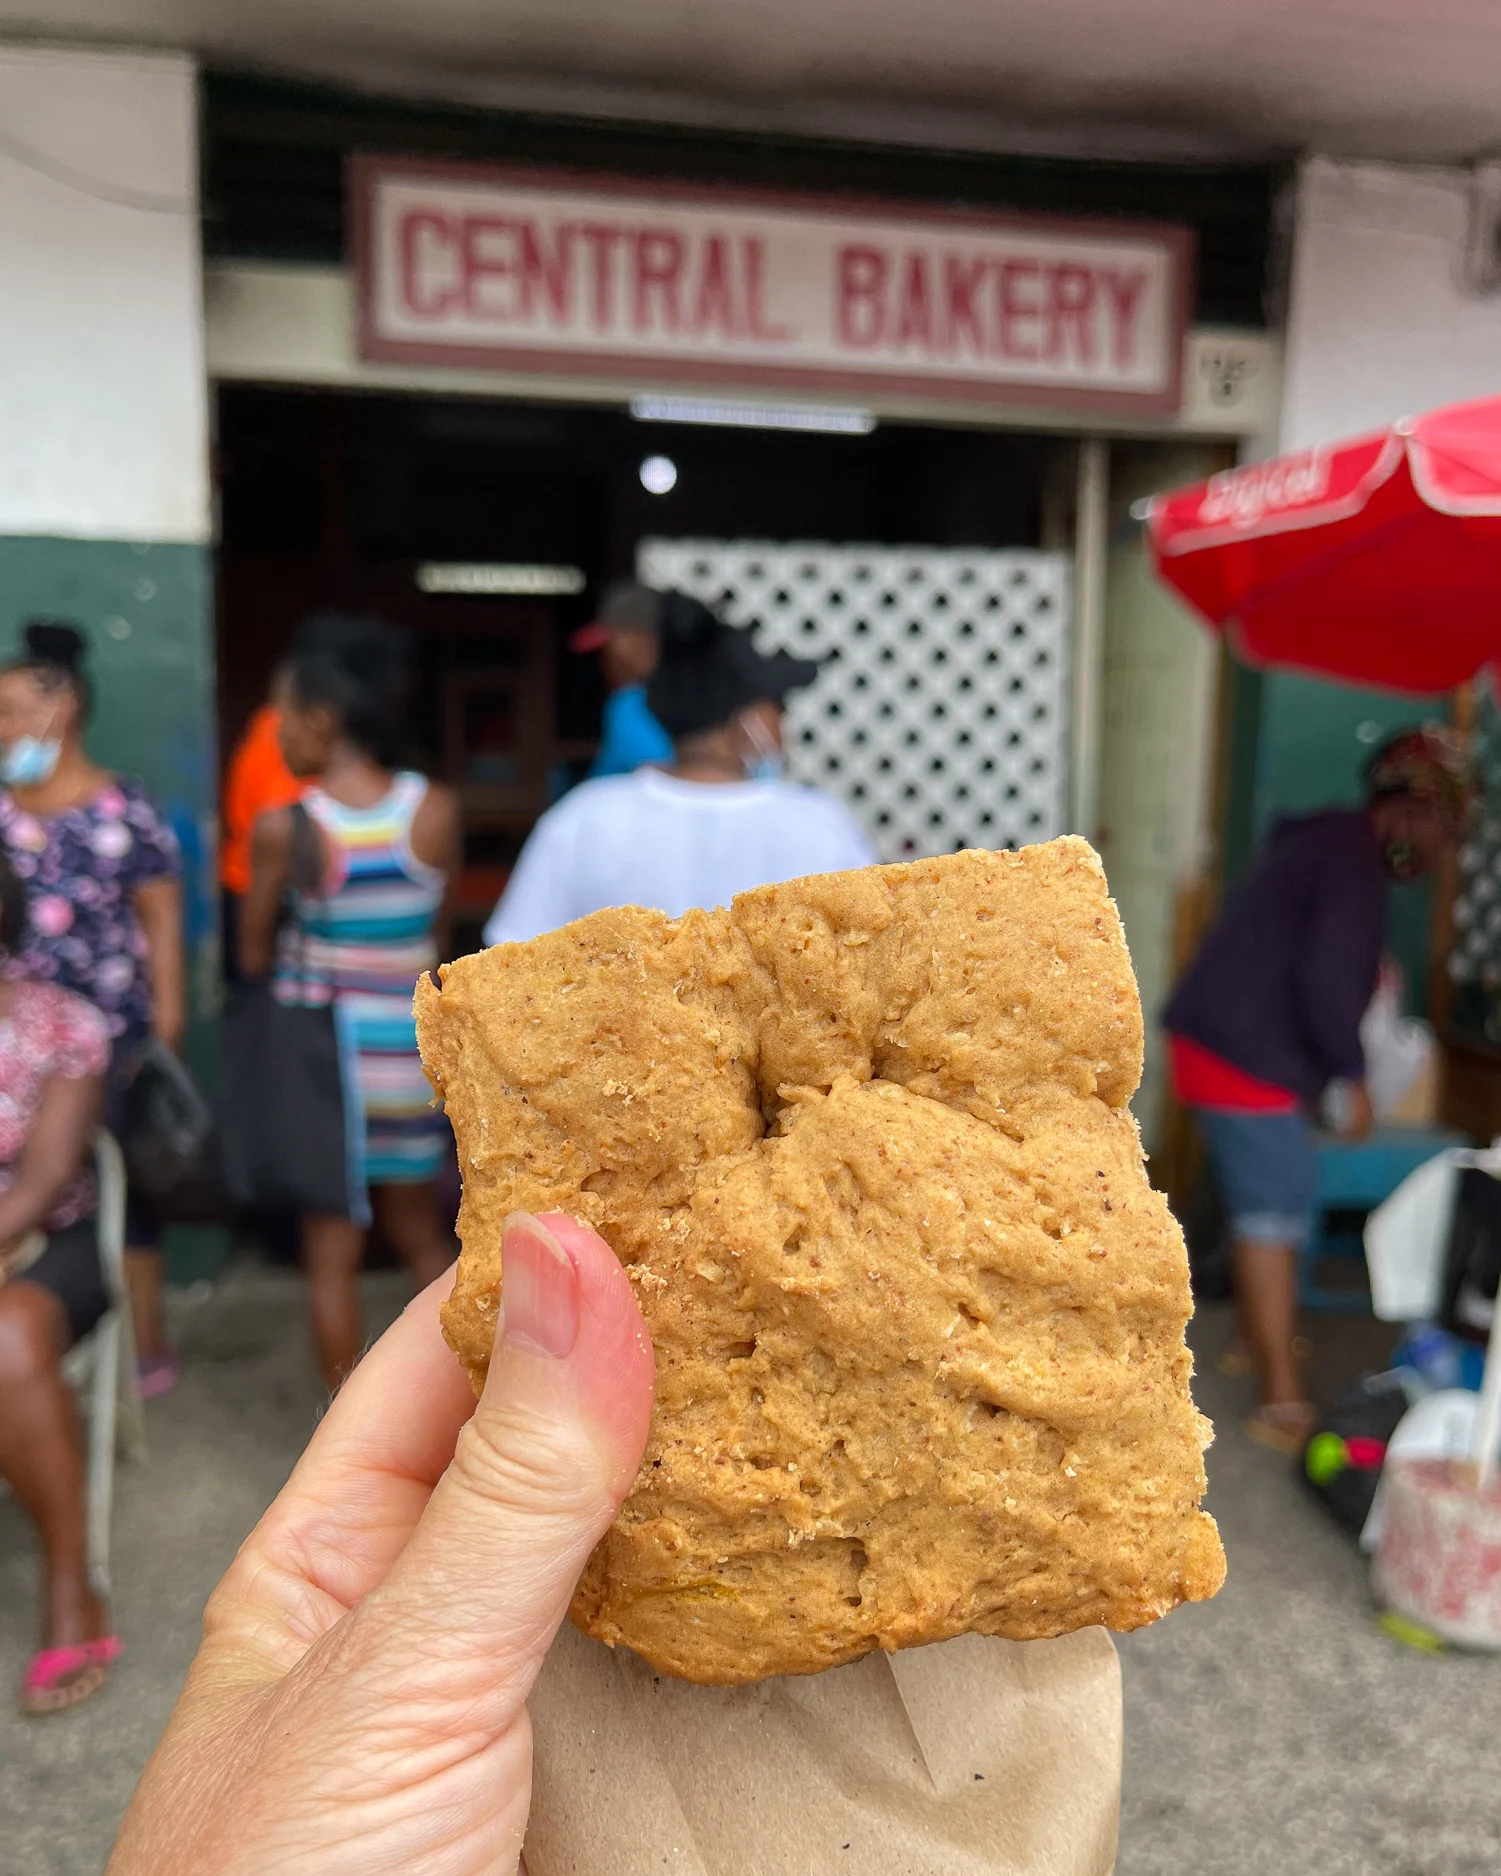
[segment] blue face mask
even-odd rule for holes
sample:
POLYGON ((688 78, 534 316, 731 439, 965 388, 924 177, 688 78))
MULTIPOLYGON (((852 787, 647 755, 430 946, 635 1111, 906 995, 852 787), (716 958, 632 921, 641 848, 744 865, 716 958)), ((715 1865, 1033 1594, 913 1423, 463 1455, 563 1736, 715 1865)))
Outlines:
POLYGON ((0 781, 12 786, 35 786, 46 782, 55 772, 60 757, 61 745, 59 738, 42 739, 27 735, 12 741, 0 756, 0 781))
POLYGON ((781 757, 767 754, 757 756, 754 761, 747 766, 747 775, 750 780, 759 782, 780 780, 784 778, 785 766, 781 757))

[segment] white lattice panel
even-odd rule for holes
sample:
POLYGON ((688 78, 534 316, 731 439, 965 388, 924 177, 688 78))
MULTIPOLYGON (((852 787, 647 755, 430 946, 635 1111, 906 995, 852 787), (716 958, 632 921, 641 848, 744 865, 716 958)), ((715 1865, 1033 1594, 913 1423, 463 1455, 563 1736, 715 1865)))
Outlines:
POLYGON ((1041 552, 649 539, 638 548, 638 577, 657 588, 683 590, 713 605, 727 621, 755 630, 758 645, 826 659, 816 684, 790 701, 786 730, 790 774, 840 797, 869 831, 882 860, 913 858, 971 846, 1001 848, 1049 838, 1065 829, 1070 598, 1068 556, 1041 552))

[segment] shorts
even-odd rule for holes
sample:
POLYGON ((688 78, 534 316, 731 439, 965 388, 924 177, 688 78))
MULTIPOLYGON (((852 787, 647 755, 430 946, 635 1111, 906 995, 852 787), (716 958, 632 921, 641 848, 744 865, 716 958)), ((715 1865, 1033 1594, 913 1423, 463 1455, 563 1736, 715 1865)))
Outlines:
POLYGON ((1318 1164, 1311 1130, 1304 1114, 1224 1110, 1194 1107, 1191 1111, 1202 1137, 1233 1238, 1303 1247, 1310 1235, 1314 1220, 1318 1178, 1318 1164))
POLYGON ((111 1305, 99 1256, 97 1218, 89 1218, 48 1233, 44 1252, 12 1280, 18 1283, 32 1283, 48 1291, 61 1302, 67 1314, 71 1346, 93 1329, 111 1305))

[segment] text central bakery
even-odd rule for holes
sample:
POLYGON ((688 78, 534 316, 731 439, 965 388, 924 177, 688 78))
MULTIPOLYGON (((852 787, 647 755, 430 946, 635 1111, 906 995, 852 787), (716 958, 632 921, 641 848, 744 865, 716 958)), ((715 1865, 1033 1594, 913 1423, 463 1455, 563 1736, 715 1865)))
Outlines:
POLYGON ((936 395, 1047 402, 1084 396, 1139 414, 1164 414, 1177 409, 1192 246, 1182 230, 1142 225, 1062 225, 931 210, 907 218, 889 207, 761 197, 735 191, 646 191, 614 181, 408 166, 382 159, 354 164, 365 357, 622 370, 651 363, 655 375, 687 379, 750 374, 753 380, 837 390, 903 386, 936 395))
MULTIPOLYGON (((540 328, 550 337, 582 329, 600 339, 664 337, 759 342, 775 348, 794 348, 812 336, 777 318, 768 307, 766 242, 762 237, 688 233, 626 223, 547 221, 474 212, 455 217, 421 207, 404 213, 398 231, 401 301, 419 319, 442 319, 452 311, 478 323, 540 328)), ((1146 269, 924 247, 887 248, 846 242, 834 249, 826 288, 832 344, 853 356, 891 343, 931 357, 988 357, 1092 365, 1107 352, 1118 369, 1129 369, 1141 344, 1139 313, 1147 283, 1146 269)))

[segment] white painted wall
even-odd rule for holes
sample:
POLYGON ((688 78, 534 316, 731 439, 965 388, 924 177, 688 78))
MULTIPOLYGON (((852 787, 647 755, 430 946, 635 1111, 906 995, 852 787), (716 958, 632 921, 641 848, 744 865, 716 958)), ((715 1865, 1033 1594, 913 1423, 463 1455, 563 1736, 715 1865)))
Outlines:
POLYGON ((1129 512, 1132 502, 1163 489, 1195 482, 1227 465, 1224 446, 1116 445, 1112 453, 1105 590, 1099 819, 1096 843, 1124 925, 1146 1017, 1145 1060, 1141 1085, 1132 1104, 1149 1153, 1160 1149, 1168 1080, 1159 1017, 1174 978, 1175 940, 1184 890, 1197 884, 1211 857, 1214 759, 1221 646, 1154 575, 1129 512))
POLYGON ((188 58, 88 50, 0 47, 0 534, 49 534, 80 538, 202 542, 209 534, 206 384, 203 357, 194 67, 188 58))
POLYGON ((1468 178, 1460 170, 1343 164, 1315 158, 1304 165, 1297 187, 1291 299, 1285 345, 1282 449, 1304 447, 1351 435, 1427 408, 1501 392, 1501 297, 1475 298, 1462 286, 1460 266, 1467 222, 1468 178))

